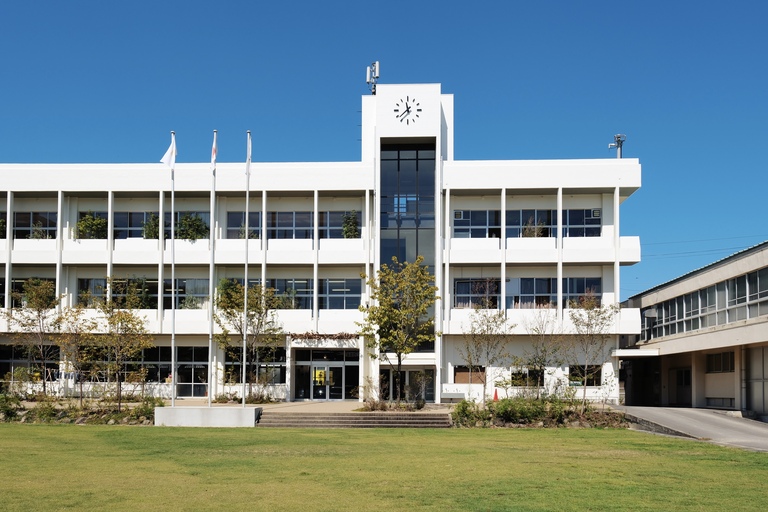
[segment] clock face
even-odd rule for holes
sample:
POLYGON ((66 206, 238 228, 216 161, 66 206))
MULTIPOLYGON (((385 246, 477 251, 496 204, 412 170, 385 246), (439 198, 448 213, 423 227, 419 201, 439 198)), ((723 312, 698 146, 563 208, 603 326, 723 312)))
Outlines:
POLYGON ((414 98, 407 95, 404 99, 402 98, 395 104, 394 111, 395 118, 402 123, 409 125, 416 122, 419 117, 422 110, 419 102, 414 98))

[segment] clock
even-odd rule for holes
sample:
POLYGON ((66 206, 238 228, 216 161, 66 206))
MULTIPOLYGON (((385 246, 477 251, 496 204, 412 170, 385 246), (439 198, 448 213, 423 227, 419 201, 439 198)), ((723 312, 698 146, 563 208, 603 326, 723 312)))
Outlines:
POLYGON ((406 95, 405 99, 401 99, 395 104, 394 113, 396 119, 405 124, 408 125, 415 122, 420 116, 421 111, 420 104, 416 99, 406 95))

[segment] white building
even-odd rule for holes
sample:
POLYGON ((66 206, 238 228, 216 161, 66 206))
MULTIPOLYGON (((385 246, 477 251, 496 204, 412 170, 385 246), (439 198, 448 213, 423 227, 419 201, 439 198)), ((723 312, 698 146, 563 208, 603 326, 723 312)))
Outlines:
MULTIPOLYGON (((357 308, 368 301, 362 273, 369 275, 393 256, 410 261, 421 254, 434 273, 441 298, 435 310, 437 328, 443 335, 405 359, 406 381, 417 372, 427 373, 426 400, 437 401, 477 392, 477 385, 461 384, 464 363, 458 350, 476 296, 490 293, 515 327, 508 338, 511 352, 521 356, 530 342, 526 326, 542 307, 552 306, 568 330, 563 304, 588 292, 599 294, 604 305, 618 303, 620 267, 640 261, 639 237, 620 236, 620 204, 640 187, 641 169, 637 159, 502 161, 454 161, 454 96, 442 93, 439 84, 379 85, 376 94, 362 97, 362 157, 360 162, 290 163, 255 163, 251 166, 249 220, 254 233, 248 243, 249 279, 294 295, 295 308, 276 312, 286 333, 355 333, 363 316, 357 308), (357 212, 361 237, 342 238, 342 217, 357 212)), ((171 240, 143 239, 142 225, 154 213, 171 218, 171 174, 162 163, 147 164, 3 164, 0 207, 6 223, 0 250, 3 307, 11 305, 11 291, 29 277, 54 279, 64 304, 74 304, 83 290, 98 291, 106 277, 143 279, 152 297, 144 313, 159 348, 145 351, 142 360, 158 393, 171 393, 164 381, 171 372, 171 240), (79 218, 88 211, 109 219, 107 239, 77 239, 74 228, 79 218)), ((226 384, 224 376, 236 368, 211 341, 209 285, 224 278, 243 279, 246 241, 242 237, 246 193, 244 163, 218 163, 213 193, 209 162, 175 165, 175 215, 195 212, 212 226, 210 240, 175 240, 175 267, 179 308, 175 315, 178 397, 213 395, 240 388, 226 384)), ((274 372, 273 394, 287 400, 356 398, 358 386, 392 377, 388 366, 366 355, 362 339, 289 339, 274 372)), ((610 331, 617 348, 619 336, 640 333, 639 309, 622 309, 610 331)), ((609 390, 610 399, 618 399, 614 360, 607 360, 601 378, 590 387, 592 397, 609 390)), ((0 363, 1 374, 23 362, 4 334, 0 363)))
POLYGON ((768 416, 768 241, 757 245, 645 291, 628 299, 628 306, 642 310, 643 327, 640 335, 628 339, 627 347, 616 353, 622 358, 626 377, 626 398, 629 405, 667 405, 717 408, 750 411, 760 416, 768 416))

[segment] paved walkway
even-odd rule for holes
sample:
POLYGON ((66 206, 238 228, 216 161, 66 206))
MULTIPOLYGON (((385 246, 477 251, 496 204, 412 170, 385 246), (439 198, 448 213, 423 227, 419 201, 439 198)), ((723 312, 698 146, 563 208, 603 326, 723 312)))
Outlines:
POLYGON ((614 408, 625 411, 627 415, 632 416, 659 426, 666 430, 673 435, 680 435, 720 445, 734 447, 756 451, 768 452, 768 424, 760 421, 743 418, 729 412, 706 409, 655 407, 618 406, 614 408))
MULTIPOLYGON (((353 412, 363 408, 363 403, 355 400, 348 401, 313 401, 279 402, 264 404, 246 404, 246 407, 261 407, 266 411, 294 412, 303 413, 342 413, 353 412)), ((207 407, 208 403, 207 399, 180 399, 176 398, 176 407, 207 407)), ((443 412, 448 415, 451 409, 451 405, 440 405, 428 404, 425 408, 418 412, 443 412)), ((242 403, 231 403, 221 404, 213 403, 211 407, 242 407, 242 403)), ((166 406, 170 406, 170 401, 166 401, 166 406)))

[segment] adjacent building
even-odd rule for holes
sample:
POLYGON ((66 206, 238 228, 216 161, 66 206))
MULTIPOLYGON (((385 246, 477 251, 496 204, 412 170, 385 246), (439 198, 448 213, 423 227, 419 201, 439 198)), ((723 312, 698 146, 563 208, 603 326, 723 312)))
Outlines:
MULTIPOLYGON (((443 93, 439 84, 379 85, 374 95, 362 97, 362 156, 360 162, 252 163, 248 185, 243 163, 218 163, 214 179, 208 162, 176 164, 174 182, 164 164, 0 164, 0 218, 5 221, 0 241, 0 307, 11 307, 14 294, 30 276, 52 280, 66 307, 82 300, 83 292, 103 293, 107 278, 141 281, 146 296, 142 311, 158 345, 130 364, 132 369, 145 368, 144 389, 165 396, 171 395, 170 375, 175 372, 177 397, 213 396, 240 389, 240 363, 210 342, 216 328, 211 321, 211 293, 222 279, 244 280, 247 254, 248 282, 271 287, 292 300, 276 314, 287 335, 284 347, 262 365, 273 395, 284 400, 360 399, 360 390, 369 384, 391 394, 394 381, 391 368, 369 354, 357 333, 368 298, 365 279, 393 257, 411 262, 420 254, 434 274, 440 297, 434 312, 440 336, 405 358, 403 384, 419 382, 427 402, 478 394, 477 384, 468 384, 460 348, 474 304, 484 299, 505 312, 512 326, 507 343, 512 354, 523 355, 531 341, 528 325, 542 311, 549 311, 568 332, 568 302, 590 293, 606 304, 619 303, 620 267, 640 261, 640 239, 620 234, 620 207, 641 185, 641 168, 637 159, 526 160, 454 160, 454 97, 443 93), (202 219, 211 231, 207 237, 193 241, 148 235, 145 228, 152 219, 172 219, 179 224, 186 216, 202 219), (78 238, 77 221, 88 215, 107 219, 108 228, 101 238, 78 238), (171 353, 173 333, 176 353, 171 353)), ((617 358, 607 358, 596 378, 571 384, 588 386, 590 396, 618 400, 617 358)), ((609 330, 612 347, 618 348, 619 337, 640 334, 639 308, 622 308, 609 330)), ((0 374, 27 363, 13 344, 5 320, 0 321, 0 374)), ((68 378, 54 355, 46 376, 66 388, 68 378)), ((567 380, 568 364, 548 371, 548 378, 567 380)))
POLYGON ((631 337, 617 355, 623 359, 626 400, 629 405, 650 405, 704 407, 749 411, 759 416, 768 416, 768 242, 764 242, 629 298, 626 306, 641 309, 643 323, 640 335, 631 337))

